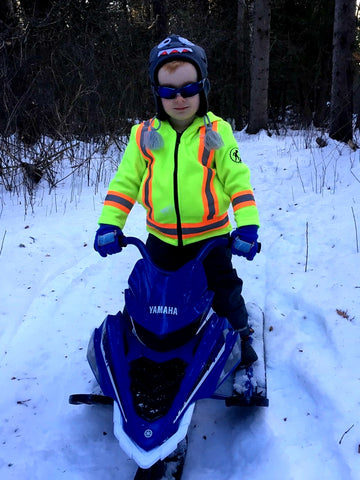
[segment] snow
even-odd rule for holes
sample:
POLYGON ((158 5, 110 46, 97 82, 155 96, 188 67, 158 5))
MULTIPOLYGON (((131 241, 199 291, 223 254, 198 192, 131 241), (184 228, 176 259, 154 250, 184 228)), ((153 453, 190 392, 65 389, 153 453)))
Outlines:
MULTIPOLYGON (((262 252, 251 262, 236 257, 233 262, 244 281, 244 298, 257 304, 265 311, 269 408, 226 408, 222 401, 198 401, 189 433, 189 449, 183 476, 184 480, 233 480, 243 478, 265 480, 360 480, 360 370, 360 252, 360 153, 329 139, 328 146, 321 149, 315 143, 316 131, 268 137, 264 132, 254 136, 236 132, 242 158, 251 168, 253 185, 261 217, 262 252)), ((51 193, 41 184, 32 202, 0 190, 0 263, 1 275, 0 312, 0 386, 0 476, 3 480, 22 479, 39 480, 50 479, 85 480, 131 479, 137 466, 121 450, 113 434, 111 408, 68 405, 69 394, 96 391, 96 385, 86 359, 86 348, 92 331, 108 313, 115 313, 122 307, 127 278, 138 255, 135 247, 129 247, 120 254, 104 259, 94 252, 92 244, 103 199, 117 159, 110 151, 108 160, 101 158, 102 182, 98 184, 97 165, 93 172, 93 180, 88 186, 84 175, 66 179, 51 193)), ((145 239, 144 214, 141 206, 136 206, 130 216, 124 233, 145 239)))

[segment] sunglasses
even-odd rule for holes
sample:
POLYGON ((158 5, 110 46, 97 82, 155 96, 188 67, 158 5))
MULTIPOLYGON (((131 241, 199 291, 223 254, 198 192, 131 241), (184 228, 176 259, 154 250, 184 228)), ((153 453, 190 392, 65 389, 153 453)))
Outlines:
POLYGON ((175 99, 179 93, 183 98, 191 97, 199 93, 203 90, 204 84, 204 80, 201 81, 188 84, 180 88, 176 88, 163 86, 155 86, 155 91, 157 95, 161 98, 166 99, 175 99))

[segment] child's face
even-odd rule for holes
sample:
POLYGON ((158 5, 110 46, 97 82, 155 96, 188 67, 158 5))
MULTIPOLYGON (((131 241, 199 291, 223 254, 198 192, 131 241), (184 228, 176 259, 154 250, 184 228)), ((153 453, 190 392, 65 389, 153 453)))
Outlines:
MULTIPOLYGON (((170 119, 170 122, 174 128, 181 131, 191 124, 199 108, 200 102, 200 95, 198 94, 191 97, 184 98, 179 94, 173 99, 161 99, 163 108, 170 119)), ((166 64, 159 69, 158 76, 159 85, 168 87, 179 88, 194 82, 197 82, 197 72, 195 67, 191 63, 187 62, 179 65, 175 70, 167 68, 166 64)))

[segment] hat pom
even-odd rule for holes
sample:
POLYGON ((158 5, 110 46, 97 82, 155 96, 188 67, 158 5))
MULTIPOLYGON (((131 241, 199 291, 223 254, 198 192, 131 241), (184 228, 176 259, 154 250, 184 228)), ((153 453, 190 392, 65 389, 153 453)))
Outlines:
POLYGON ((224 144, 223 140, 219 133, 216 131, 212 129, 212 125, 208 115, 205 115, 204 119, 206 127, 204 143, 205 148, 209 151, 216 150, 220 149, 224 144))
POLYGON ((144 143, 146 148, 150 150, 156 150, 160 149, 164 146, 164 142, 162 137, 158 131, 159 130, 161 125, 161 121, 159 119, 159 126, 156 128, 153 127, 154 122, 152 120, 151 124, 150 129, 144 133, 144 143))
POLYGON ((218 132, 215 131, 210 128, 206 128, 204 143, 205 147, 208 151, 220 149, 224 144, 223 140, 218 132))

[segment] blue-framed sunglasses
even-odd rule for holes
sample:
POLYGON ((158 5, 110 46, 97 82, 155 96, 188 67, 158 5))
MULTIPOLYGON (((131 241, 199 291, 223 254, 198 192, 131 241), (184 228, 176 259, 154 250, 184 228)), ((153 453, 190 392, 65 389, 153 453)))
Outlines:
POLYGON ((199 93, 203 90, 205 79, 194 83, 190 83, 180 88, 176 88, 163 86, 154 86, 155 92, 160 98, 167 99, 174 99, 179 94, 184 98, 191 97, 199 93))

